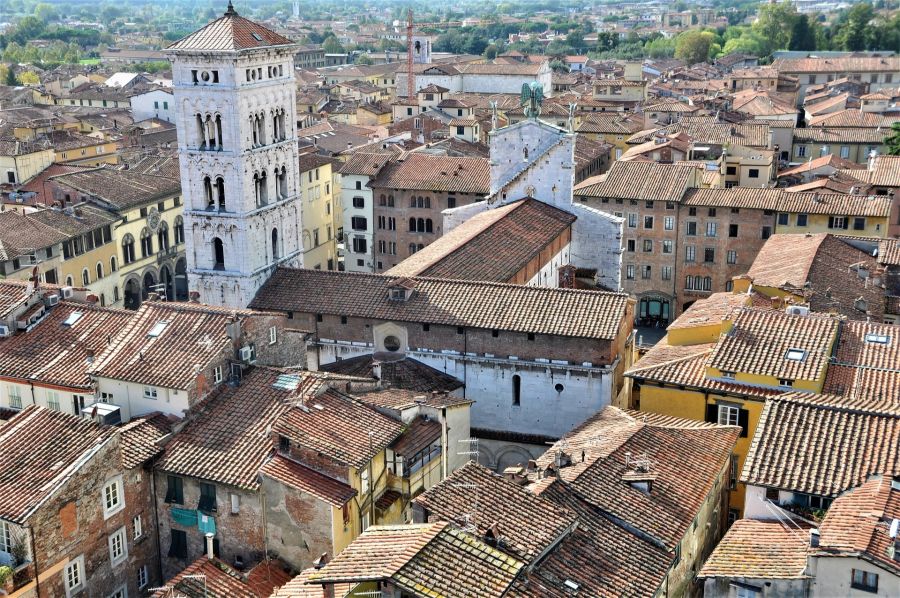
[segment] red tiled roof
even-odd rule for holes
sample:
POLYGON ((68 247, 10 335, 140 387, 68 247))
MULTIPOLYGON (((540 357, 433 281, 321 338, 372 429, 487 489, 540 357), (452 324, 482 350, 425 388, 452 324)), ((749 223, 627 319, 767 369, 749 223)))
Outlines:
POLYGON ((805 577, 807 561, 808 532, 779 521, 765 521, 749 519, 740 519, 735 521, 704 565, 698 576, 702 578, 717 577, 743 579, 797 579, 805 577))
POLYGON ((819 529, 820 537, 818 549, 811 549, 811 554, 823 556, 859 556, 900 575, 900 563, 895 557, 891 558, 891 549, 896 540, 890 537, 890 527, 893 521, 900 519, 900 490, 894 489, 889 476, 877 476, 835 499, 829 509, 819 529))
MULTIPOLYGON (((462 382, 451 376, 410 357, 399 359, 382 360, 371 354, 366 354, 319 366, 320 371, 375 379, 375 368, 380 368, 380 381, 391 389, 382 392, 401 391, 409 391, 410 396, 416 394, 438 392, 451 392, 463 386, 462 382)), ((404 401, 414 404, 411 398, 404 401)), ((371 402, 362 397, 363 402, 371 402)))
POLYGON ((221 17, 211 22, 197 31, 173 43, 166 48, 167 51, 186 51, 190 52, 205 51, 236 51, 277 46, 289 46, 294 45, 293 41, 259 24, 240 16, 229 5, 229 10, 221 17))
POLYGON ((769 399, 762 412, 740 478, 744 483, 828 497, 832 497, 861 484, 873 474, 896 475, 900 472, 900 410, 862 410, 849 399, 832 395, 791 393, 769 399))
POLYGON ((490 192, 490 173, 489 160, 482 158, 439 156, 415 152, 408 155, 405 160, 387 165, 369 185, 373 188, 398 189, 406 189, 439 192, 461 192, 485 195, 490 192))
POLYGON ((333 479, 288 458, 281 455, 276 455, 261 467, 260 473, 291 487, 321 499, 337 507, 341 507, 351 500, 357 493, 352 487, 338 480, 333 479))
POLYGON ((116 429, 112 427, 102 427, 92 421, 37 406, 29 406, 0 427, 0 452, 4 464, 0 471, 0 518, 22 524, 72 475, 115 435, 116 429))
POLYGON ((109 346, 110 342, 134 318, 134 312, 102 308, 63 301, 51 309, 45 317, 29 331, 20 332, 0 342, 0 378, 26 380, 83 391, 91 391, 92 384, 87 372, 92 366, 88 360, 89 356, 98 355, 109 346), (76 314, 81 314, 71 326, 63 323, 76 314))
POLYGON ((159 441, 172 432, 172 422, 169 416, 160 413, 156 413, 132 419, 127 423, 120 427, 120 464, 125 469, 132 469, 145 463, 163 452, 163 447, 159 441))
POLYGON ((279 560, 262 562, 245 574, 237 571, 227 564, 217 558, 209 559, 205 554, 195 561, 165 584, 169 589, 161 589, 152 594, 152 598, 168 598, 173 590, 175 595, 187 598, 268 598, 276 588, 287 582, 291 578, 285 570, 286 565, 279 560))
POLYGON ((835 194, 792 192, 785 189, 733 187, 729 189, 716 188, 688 190, 683 199, 684 206, 708 206, 740 208, 798 213, 885 217, 890 216, 891 202, 887 196, 851 196, 840 194, 835 194))
POLYGON ((331 389, 320 395, 306 399, 304 408, 294 407, 282 414, 274 424, 273 430, 289 439, 294 444, 320 453, 333 460, 358 469, 367 464, 373 457, 399 437, 405 427, 401 422, 382 414, 371 407, 354 398, 331 389))
MULTIPOLYGON (((98 356, 90 372, 93 376, 181 390, 187 390, 195 381, 198 367, 204 368, 218 359, 233 344, 225 327, 231 320, 231 311, 198 304, 146 301, 141 306, 109 347, 98 356), (158 336, 148 336, 152 329, 160 323, 166 324, 158 336)), ((238 311, 239 316, 248 317, 250 312, 238 311)))
POLYGON ((573 193, 577 196, 584 196, 590 198, 623 198, 653 201, 680 201, 686 190, 691 185, 700 169, 692 165, 682 165, 662 164, 655 162, 615 161, 607 173, 598 181, 599 177, 586 180, 575 187, 573 193))
POLYGON ((721 338, 709 358, 708 365, 720 370, 770 376, 779 379, 817 380, 825 370, 839 322, 836 318, 811 314, 804 316, 790 315, 780 311, 751 308, 742 308, 733 320, 733 329, 721 338), (788 349, 800 349, 806 353, 801 360, 786 359, 788 349))
POLYGON ((534 199, 529 198, 477 214, 385 273, 396 276, 423 276, 446 279, 509 282, 533 259, 569 228, 576 219, 574 215, 534 199))
POLYGON ((442 426, 440 422, 420 416, 411 422, 408 427, 392 446, 392 450, 406 459, 410 461, 417 453, 441 438, 442 426))
POLYGON ((861 409, 900 409, 900 327, 876 322, 848 321, 842 324, 835 352, 828 369, 824 385, 823 392, 845 396, 861 409), (885 343, 866 341, 868 334, 886 338, 885 343))
POLYGON ((257 474, 267 458, 273 451, 271 429, 278 417, 291 409, 292 391, 273 388, 273 384, 282 372, 266 368, 255 368, 245 375, 239 387, 226 386, 219 394, 205 401, 202 410, 171 440, 157 466, 160 470, 180 475, 198 478, 255 491, 259 484, 257 474))
MULTIPOLYGON (((313 568, 309 568, 297 575, 285 584, 276 590, 269 598, 329 598, 330 594, 325 594, 325 587, 321 585, 307 583, 310 575, 314 574, 318 570, 313 568)), ((347 596, 351 590, 356 584, 344 583, 333 584, 333 595, 339 597, 347 596)))
POLYGON ((391 276, 358 273, 279 268, 260 290, 251 303, 251 307, 258 309, 330 314, 410 322, 425 322, 442 325, 518 331, 540 334, 612 340, 616 338, 622 324, 628 300, 627 295, 620 293, 536 287, 475 281, 440 280, 429 278, 412 278, 415 284, 411 297, 405 301, 391 301, 388 292, 395 279, 391 276))

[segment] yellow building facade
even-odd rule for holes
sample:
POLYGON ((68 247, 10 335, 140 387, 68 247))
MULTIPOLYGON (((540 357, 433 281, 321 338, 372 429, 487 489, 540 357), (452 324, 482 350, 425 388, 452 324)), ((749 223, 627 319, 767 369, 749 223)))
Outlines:
POLYGON ((331 159, 317 154, 305 154, 300 156, 300 194, 302 205, 302 223, 303 263, 305 268, 328 270, 336 270, 338 262, 337 245, 337 235, 341 216, 336 209, 334 198, 334 175, 331 159))

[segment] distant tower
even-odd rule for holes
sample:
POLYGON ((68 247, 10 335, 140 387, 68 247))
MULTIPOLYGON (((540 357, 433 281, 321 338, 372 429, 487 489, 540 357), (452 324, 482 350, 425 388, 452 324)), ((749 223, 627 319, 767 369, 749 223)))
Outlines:
POLYGON ((300 1, 298 0, 294 0, 293 3, 293 18, 299 20, 300 16, 300 1))
POLYGON ((419 36, 413 35, 413 62, 416 64, 431 64, 432 60, 431 55, 431 41, 429 37, 419 36))
POLYGON ((238 15, 229 1, 225 15, 165 49, 172 63, 184 212, 189 289, 198 293, 201 303, 241 308, 246 306, 278 265, 302 266, 298 150, 295 113, 294 42, 238 15))

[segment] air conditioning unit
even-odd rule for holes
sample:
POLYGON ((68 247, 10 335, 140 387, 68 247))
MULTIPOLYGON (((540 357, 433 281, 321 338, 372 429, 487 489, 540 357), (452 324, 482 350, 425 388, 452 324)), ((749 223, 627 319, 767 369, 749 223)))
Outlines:
POLYGON ((12 328, 11 330, 7 325, 0 325, 0 337, 7 337, 12 336, 13 332, 12 328))
POLYGON ((60 289, 61 293, 63 299, 69 299, 73 297, 74 291, 73 287, 69 286, 65 286, 60 289))
POLYGON ((789 315, 805 316, 809 316, 809 307, 805 306, 788 306, 786 309, 786 313, 789 315))
POLYGON ((253 358, 253 348, 250 346, 244 346, 239 351, 240 360, 243 361, 250 362, 253 358))
POLYGON ((58 304, 60 300, 59 294, 52 294, 45 297, 45 304, 48 306, 54 306, 58 304))

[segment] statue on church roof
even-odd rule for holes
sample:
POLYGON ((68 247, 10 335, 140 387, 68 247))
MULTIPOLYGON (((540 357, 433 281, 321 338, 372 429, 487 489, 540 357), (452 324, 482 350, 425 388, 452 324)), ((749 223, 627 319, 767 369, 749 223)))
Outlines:
POLYGON ((541 83, 535 81, 523 84, 521 94, 520 104, 524 109, 524 113, 527 118, 537 119, 540 114, 543 95, 543 87, 541 83))

